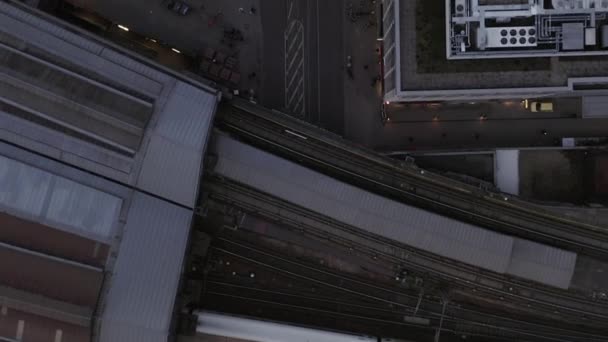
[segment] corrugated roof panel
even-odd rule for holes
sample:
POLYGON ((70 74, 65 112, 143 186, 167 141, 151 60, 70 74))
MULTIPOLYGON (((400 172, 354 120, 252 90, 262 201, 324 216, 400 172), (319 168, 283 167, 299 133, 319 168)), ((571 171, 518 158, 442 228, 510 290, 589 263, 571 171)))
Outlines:
POLYGON ((84 38, 78 35, 60 27, 48 21, 41 18, 20 10, 19 9, 4 2, 0 2, 0 10, 11 15, 11 16, 28 23, 37 28, 53 35, 89 51, 97 54, 101 51, 102 47, 101 45, 89 39, 84 38))
POLYGON ((84 231, 106 238, 110 238, 114 227, 117 222, 122 202, 120 198, 58 176, 54 184, 46 216, 49 220, 78 228, 84 231))
POLYGON ((142 189, 189 207, 194 207, 199 181, 203 152, 192 148, 179 145, 159 135, 153 135, 147 148, 147 151, 142 165, 142 169, 138 179, 137 186, 142 189))
POLYGON ((25 213, 32 216, 41 216, 45 199, 50 186, 52 175, 48 173, 17 161, 1 156, 0 157, 0 205, 25 213))
POLYGON ((100 241, 107 241, 110 237, 117 222, 122 202, 121 198, 82 184, 75 182, 21 162, 0 155, 0 207, 6 208, 15 214, 38 220, 53 227, 100 241))
POLYGON ((185 83, 178 81, 175 85, 160 116, 155 130, 159 134, 170 139, 195 149, 202 150, 207 139, 207 135, 214 115, 218 99, 215 95, 185 83))
POLYGON ((101 56, 108 60, 124 67, 159 83, 164 83, 169 81, 171 77, 165 73, 158 70, 150 67, 142 63, 137 61, 130 57, 116 51, 110 49, 104 48, 102 52, 101 51, 101 56))
POLYGON ((0 3, 0 11, 9 15, 0 15, 0 21, 4 24, 1 30, 13 33, 17 33, 20 38, 32 44, 48 49, 78 65, 91 68, 110 78, 124 82, 135 90, 145 90, 147 94, 159 95, 162 88, 161 83, 167 81, 170 77, 163 73, 136 61, 129 57, 104 47, 100 44, 90 39, 83 37, 44 19, 23 11, 6 3, 0 3), (130 84, 126 81, 131 80, 130 84))
POLYGON ((104 323, 101 328, 103 340, 100 341, 127 342, 168 342, 168 333, 161 332, 133 326, 129 324, 124 324, 118 321, 110 319, 104 321, 104 323), (108 329, 109 326, 112 329, 108 329))
MULTIPOLYGON (((49 33, 39 29, 38 27, 16 18, 11 15, 6 15, 5 8, 0 7, 1 14, 0 15, 0 20, 3 24, 0 30, 14 35, 30 44, 32 44, 48 50, 59 56, 63 56, 69 60, 76 62, 84 56, 95 56, 91 52, 87 51, 82 48, 49 33)), ((13 7, 0 1, 10 9, 13 7)))
POLYGON ((252 147, 221 134, 214 145, 219 158, 215 171, 222 175, 293 203, 358 228, 443 256, 500 273, 505 273, 557 287, 568 288, 575 266, 577 254, 501 234, 388 199, 352 186, 252 147))
MULTIPOLYGON (((97 54, 85 50, 79 46, 75 45, 49 33, 43 32, 36 27, 34 27, 4 14, 0 14, 0 20, 3 24, 0 30, 11 34, 17 34, 18 38, 55 54, 73 63, 96 72, 108 78, 112 79, 140 92, 144 92, 148 95, 153 96, 159 95, 162 89, 162 84, 143 75, 135 72, 120 65, 115 62, 105 59, 97 54)), ((131 64, 135 63, 133 60, 131 64)))
POLYGON ((533 280, 561 288, 566 289, 570 286, 576 263, 577 255, 575 253, 544 245, 529 241, 516 238, 513 247, 513 257, 508 269, 508 273, 520 277, 533 280))
POLYGON ((110 342, 154 341, 161 337, 166 337, 169 329, 179 282, 192 216, 191 211, 150 196, 136 192, 133 197, 114 269, 111 275, 110 287, 105 300, 105 309, 102 315, 100 342, 110 342))
POLYGON ((512 238, 381 197, 318 173, 234 140, 226 136, 219 136, 216 146, 219 158, 215 171, 225 176, 247 184, 293 203, 356 227, 420 248, 473 265, 504 273, 509 263, 512 245, 512 238), (287 196, 298 192, 298 196, 287 196))

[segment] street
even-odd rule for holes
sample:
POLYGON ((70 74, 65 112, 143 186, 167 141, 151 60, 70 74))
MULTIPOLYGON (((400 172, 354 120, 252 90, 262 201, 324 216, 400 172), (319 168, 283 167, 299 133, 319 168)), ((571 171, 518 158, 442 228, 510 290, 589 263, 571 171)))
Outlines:
POLYGON ((212 47, 238 59, 242 77, 238 87, 242 90, 252 91, 260 104, 266 107, 282 111, 340 135, 359 144, 383 151, 472 149, 504 147, 553 146, 564 137, 590 137, 607 136, 608 119, 585 120, 574 117, 580 113, 580 99, 572 98, 554 100, 554 112, 534 113, 520 105, 521 100, 452 104, 391 104, 386 108, 391 121, 382 126, 379 109, 383 100, 380 85, 372 81, 379 75, 377 29, 372 2, 305 0, 266 0, 223 2, 207 0, 200 0, 193 13, 185 17, 176 16, 158 3, 151 3, 140 0, 121 1, 73 0, 76 4, 101 14, 115 23, 126 25, 136 32, 180 50, 186 54, 201 53, 205 47, 212 47), (238 28, 244 35, 244 41, 231 46, 222 41, 222 33, 229 28, 238 28), (347 55, 352 57, 352 77, 348 76, 346 71, 347 55), (353 8, 356 13, 370 13, 355 18, 348 16, 346 8, 353 8), (259 76, 244 77, 253 74, 259 76))
POLYGON ((608 133, 608 119, 582 119, 577 115, 580 111, 580 98, 575 98, 554 99, 554 112, 535 113, 525 108, 518 100, 487 102, 467 104, 392 104, 388 106, 390 121, 383 127, 377 125, 371 139, 373 147, 383 151, 407 150, 499 148, 504 147, 553 146, 561 143, 562 137, 603 137, 608 133))
POLYGON ((344 15, 343 1, 297 0, 263 0, 262 6, 263 50, 263 74, 261 96, 261 103, 267 107, 281 110, 326 129, 342 134, 344 127, 343 107, 344 97, 343 79, 344 65, 344 52, 342 46, 342 22, 344 15))

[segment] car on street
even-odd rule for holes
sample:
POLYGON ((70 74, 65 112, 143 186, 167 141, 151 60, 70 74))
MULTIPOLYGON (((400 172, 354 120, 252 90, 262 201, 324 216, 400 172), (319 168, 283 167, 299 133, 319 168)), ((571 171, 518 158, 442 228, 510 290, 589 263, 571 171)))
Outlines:
POLYGON ((544 101, 546 102, 532 102, 530 108, 532 112, 553 112, 553 104, 552 102, 548 102, 544 101))
POLYGON ((530 101, 526 99, 525 101, 524 99, 524 106, 526 109, 530 109, 531 112, 553 112, 553 102, 549 100, 537 101, 530 101))
POLYGON ((184 2, 171 0, 167 2, 167 8, 173 12, 183 16, 187 15, 191 10, 191 8, 188 4, 184 3, 184 2))

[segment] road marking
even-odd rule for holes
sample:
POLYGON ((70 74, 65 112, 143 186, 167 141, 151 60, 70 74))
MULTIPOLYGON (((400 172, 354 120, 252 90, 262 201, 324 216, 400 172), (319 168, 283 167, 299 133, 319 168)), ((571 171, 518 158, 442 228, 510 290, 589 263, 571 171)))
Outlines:
POLYGON ((289 7, 287 19, 290 20, 291 20, 291 17, 294 3, 293 0, 289 2, 289 7))
MULTIPOLYGON (((302 76, 299 72, 294 74, 293 75, 289 81, 288 80, 287 87, 290 88, 291 88, 291 86, 297 77, 300 76, 300 82, 303 82, 303 78, 302 76)), ((300 60, 300 62, 296 69, 296 70, 300 71, 303 65, 303 60, 300 60)))
POLYGON ((307 137, 298 133, 285 129, 284 132, 288 134, 292 135, 304 140, 307 140, 307 137))
POLYGON ((317 81, 317 104, 318 110, 317 123, 320 127, 321 113, 320 92, 321 84, 320 86, 321 80, 321 74, 320 51, 321 48, 320 43, 320 37, 319 33, 320 29, 320 19, 319 6, 319 2, 320 1, 316 0, 316 4, 317 32, 317 66, 318 70, 317 81))
MULTIPOLYGON (((302 95, 302 93, 293 92, 290 97, 289 99, 289 103, 291 104, 295 104, 292 102, 296 95, 302 95)), ((303 84, 303 79, 300 79, 298 85, 297 84, 296 88, 300 88, 303 84)))
MULTIPOLYGON (((305 47, 304 26, 300 20, 293 19, 288 24, 284 34, 285 64, 285 107, 288 113, 296 117, 303 119, 305 115, 305 106, 300 104, 301 98, 305 96, 305 74, 304 65, 305 47)), ((292 10, 291 4, 288 16, 288 19, 291 16, 292 10)))
POLYGON ((304 94, 302 93, 299 98, 294 107, 296 111, 300 108, 300 105, 304 106, 304 96, 303 96, 304 94))

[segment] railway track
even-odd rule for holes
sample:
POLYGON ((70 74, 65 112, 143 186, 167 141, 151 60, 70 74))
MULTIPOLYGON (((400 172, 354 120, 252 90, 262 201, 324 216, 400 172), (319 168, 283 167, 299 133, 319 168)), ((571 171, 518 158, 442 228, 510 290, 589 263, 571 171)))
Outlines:
POLYGON ((394 161, 376 155, 371 152, 349 146, 326 133, 319 133, 319 129, 298 121, 272 113, 265 112, 249 104, 239 102, 230 110, 224 111, 218 118, 219 127, 256 146, 267 149, 282 156, 341 179, 346 179, 370 191, 466 221, 472 222, 494 230, 555 246, 608 261, 608 229, 569 220, 519 202, 517 199, 489 192, 411 167, 405 167, 394 161))
MULTIPOLYGON (((417 296, 405 294, 399 291, 338 274, 322 268, 301 262, 290 260, 267 251, 229 238, 221 237, 212 246, 212 254, 227 260, 240 260, 249 264, 296 279, 299 283, 306 282, 354 295, 376 303, 363 305, 347 301, 338 301, 334 298, 305 295, 281 291, 260 289, 247 285, 232 284, 210 278, 210 292, 215 295, 237 297, 242 300, 262 302, 273 305, 298 305, 307 310, 320 310, 311 304, 303 306, 297 303, 308 303, 321 302, 339 306, 341 313, 365 313, 369 319, 380 319, 389 320, 395 324, 403 324, 403 316, 409 314, 416 315, 415 310, 419 317, 426 317, 435 323, 441 318, 442 304, 433 300, 424 300, 422 305, 416 305, 417 296), (401 310, 387 309, 388 304, 401 310), (394 297, 404 298, 408 300, 395 301, 394 297), (276 298, 286 298, 281 302, 276 298)), ((455 304, 449 306, 448 314, 444 317, 444 325, 449 331, 451 326, 454 332, 473 334, 485 331, 492 331, 500 337, 548 341, 606 341, 606 335, 584 332, 505 317, 487 312, 475 311, 455 304), (463 326, 471 326, 468 331, 463 326)))
POLYGON ((373 258, 380 258, 398 264, 415 273, 444 281, 460 289, 471 296, 485 296, 524 307, 530 307, 551 314, 557 313, 560 318, 568 317, 573 322, 577 322, 584 325, 608 322, 608 305, 591 299, 584 293, 561 290, 513 278, 487 271, 406 246, 398 243, 343 224, 295 206, 231 181, 206 178, 203 188, 208 192, 210 200, 237 207, 244 211, 264 218, 318 239, 327 240, 349 249, 354 249, 373 258))

